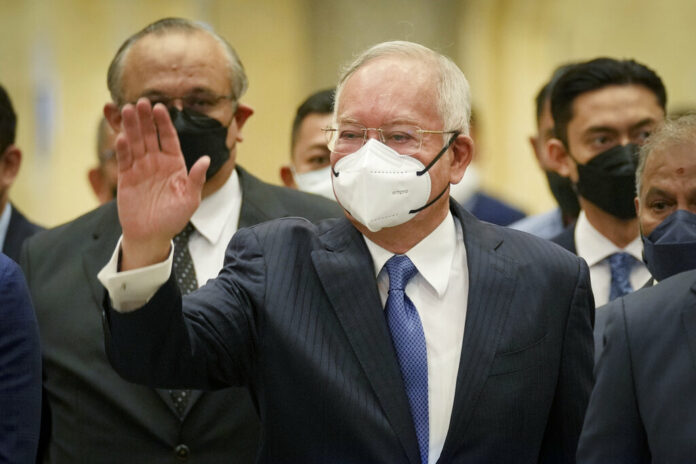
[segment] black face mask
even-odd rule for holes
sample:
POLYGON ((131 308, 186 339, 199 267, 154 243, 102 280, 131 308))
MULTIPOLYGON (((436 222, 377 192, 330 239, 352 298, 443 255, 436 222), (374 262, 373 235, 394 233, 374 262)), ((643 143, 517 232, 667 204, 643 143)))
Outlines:
POLYGON ((555 172, 551 171, 546 171, 546 175, 549 187, 553 195, 561 210, 563 217, 571 219, 578 217, 580 210, 580 206, 577 198, 577 194, 569 178, 561 176, 555 172))
POLYGON ((176 108, 170 108, 169 111, 171 119, 177 132, 188 171, 201 156, 208 155, 211 161, 206 173, 206 181, 215 175, 230 156, 229 150, 226 145, 226 141, 228 129, 217 120, 191 110, 185 109, 181 112, 176 108))
POLYGON ((642 236, 644 247, 643 256, 646 266, 654 278, 661 281, 675 274, 696 268, 696 215, 686 210, 677 210, 669 216, 661 223, 647 236, 642 236))
POLYGON ((620 219, 631 219, 637 217, 634 205, 635 191, 635 173, 637 166, 638 146, 634 144, 616 146, 599 154, 585 164, 577 164, 579 178, 576 186, 578 194, 594 204, 604 211, 620 219))

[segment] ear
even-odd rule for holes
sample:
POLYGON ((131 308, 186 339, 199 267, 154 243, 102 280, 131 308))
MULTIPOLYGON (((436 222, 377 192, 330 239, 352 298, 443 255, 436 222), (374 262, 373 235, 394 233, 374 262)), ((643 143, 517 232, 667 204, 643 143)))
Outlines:
POLYGON ((561 140, 556 138, 551 138, 546 145, 546 150, 548 155, 550 168, 561 176, 571 178, 571 173, 573 173, 575 168, 574 163, 567 151, 565 146, 561 140))
POLYGON ((121 120, 122 122, 121 113, 121 109, 115 103, 112 102, 105 104, 103 111, 105 117, 114 132, 119 133, 121 132, 121 120))
POLYGON ((285 186, 290 188, 297 189, 291 169, 288 165, 285 165, 280 168, 280 176, 282 181, 285 186))
POLYGON ((636 211, 636 215, 640 218, 640 201, 638 196, 637 195, 634 199, 634 206, 636 211))
POLYGON ((22 155, 21 150, 13 144, 11 144, 6 148, 5 153, 0 156, 0 190, 5 190, 12 186, 18 174, 21 165, 22 155))
POLYGON ((475 150, 474 146, 474 142, 470 136, 460 134, 456 138, 451 147, 453 153, 451 165, 450 178, 450 184, 456 184, 460 182, 467 168, 473 159, 475 150))
POLYGON ((239 142, 243 141, 242 128, 247 120, 254 112, 252 108, 244 104, 239 103, 234 118, 236 122, 237 126, 237 135, 236 140, 239 142))
POLYGON ((88 179, 94 193, 101 205, 107 201, 108 201, 107 194, 105 191, 105 183, 103 174, 99 167, 93 167, 88 172, 88 179))

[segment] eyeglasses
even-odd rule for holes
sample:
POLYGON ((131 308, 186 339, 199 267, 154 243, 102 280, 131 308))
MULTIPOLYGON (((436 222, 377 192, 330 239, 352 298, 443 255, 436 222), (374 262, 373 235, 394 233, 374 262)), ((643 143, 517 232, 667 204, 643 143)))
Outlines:
POLYGON ((218 95, 206 93, 197 93, 179 97, 174 97, 158 94, 147 96, 153 106, 157 103, 161 103, 168 108, 175 106, 174 104, 177 100, 181 102, 182 107, 202 114, 209 114, 218 109, 220 103, 226 100, 235 102, 235 111, 236 109, 235 95, 218 95))
POLYGON ((356 152, 366 143, 368 131, 377 131, 381 142, 403 155, 412 155, 418 153, 422 148, 423 134, 453 134, 457 131, 425 130, 413 125, 397 124, 386 125, 379 128, 367 128, 359 124, 351 123, 341 123, 338 127, 321 129, 326 133, 329 150, 341 154, 348 154, 356 152))

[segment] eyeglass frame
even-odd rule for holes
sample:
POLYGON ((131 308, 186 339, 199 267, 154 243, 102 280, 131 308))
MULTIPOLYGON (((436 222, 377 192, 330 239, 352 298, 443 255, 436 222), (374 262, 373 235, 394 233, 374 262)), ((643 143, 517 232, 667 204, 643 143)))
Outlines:
MULTIPOLYGON (((202 114, 207 115, 209 114, 192 108, 191 106, 185 104, 185 100, 190 99, 194 99, 198 96, 199 98, 205 95, 211 97, 213 107, 209 112, 213 112, 218 104, 224 100, 230 100, 233 104, 233 114, 237 111, 239 104, 238 98, 234 94, 228 95, 200 94, 190 94, 178 97, 174 97, 157 92, 149 95, 143 95, 138 98, 147 98, 153 107, 156 103, 161 103, 168 109, 172 107, 174 102, 178 100, 181 101, 182 108, 202 114)), ((127 102, 135 106, 136 102, 127 102)))
MULTIPOLYGON (((382 127, 376 128, 369 128, 357 123, 346 123, 362 128, 363 136, 361 145, 355 151, 347 153, 337 152, 329 145, 332 145, 331 140, 337 136, 339 128, 337 127, 328 127, 320 129, 325 133, 327 140, 327 147, 333 152, 341 154, 351 154, 363 147, 367 141, 367 131, 377 131, 379 134, 379 139, 382 143, 386 143, 382 127)), ((461 131, 451 130, 432 130, 422 129, 418 126, 414 124, 402 124, 405 126, 416 128, 419 138, 418 150, 408 154, 411 155, 419 153, 422 148, 423 138, 423 134, 459 134, 461 131)), ((400 125, 398 124, 390 124, 393 126, 400 125)), ((333 144, 335 148, 335 142, 333 144)))

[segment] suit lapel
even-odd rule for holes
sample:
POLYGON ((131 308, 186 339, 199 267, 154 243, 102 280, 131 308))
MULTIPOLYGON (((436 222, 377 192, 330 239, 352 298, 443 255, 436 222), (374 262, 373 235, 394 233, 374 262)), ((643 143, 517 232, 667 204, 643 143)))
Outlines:
MULTIPOLYGON (((692 301, 691 306, 684 309, 682 313, 682 318, 686 331, 687 339, 692 361, 692 365, 696 370, 696 301, 692 301)), ((696 293, 696 284, 690 288, 693 293, 696 293)))
POLYGON ((460 437, 466 433, 466 428, 477 404, 477 399, 486 380, 495 355, 499 338, 510 308, 516 284, 516 263, 498 251, 502 239, 495 228, 481 223, 458 205, 452 204, 453 213, 461 221, 466 249, 469 280, 469 292, 465 327, 454 401, 447 438, 441 456, 441 461, 447 462, 456 450, 457 443, 461 441, 460 437))
POLYGON ((420 460, 415 431, 396 356, 392 344, 379 296, 371 257, 360 234, 347 219, 342 219, 321 239, 327 249, 315 250, 312 254, 312 259, 322 285, 344 330, 346 336, 372 387, 392 427, 402 444, 410 462, 419 464, 420 460))
POLYGON ((239 220, 238 223, 238 229, 251 226, 276 218, 288 216, 288 212, 281 208, 280 203, 269 196, 268 190, 263 183, 242 168, 238 166, 236 168, 242 192, 242 200, 239 220))

